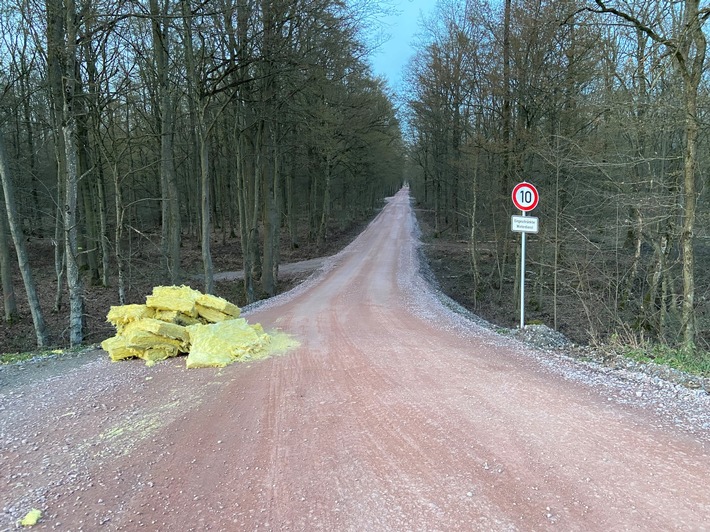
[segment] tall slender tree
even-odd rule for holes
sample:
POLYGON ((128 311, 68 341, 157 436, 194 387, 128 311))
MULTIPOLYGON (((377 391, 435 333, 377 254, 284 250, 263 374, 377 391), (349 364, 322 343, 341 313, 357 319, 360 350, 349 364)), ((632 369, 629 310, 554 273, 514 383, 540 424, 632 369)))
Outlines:
POLYGON ((160 172, 162 216, 162 247, 165 270, 171 282, 176 285, 180 276, 180 247, 181 227, 179 197, 175 164, 174 144, 175 114, 174 90, 171 86, 169 65, 171 44, 170 29, 171 14, 169 10, 171 3, 164 0, 161 5, 157 0, 150 0, 149 5, 152 27, 153 61, 155 66, 157 98, 159 107, 158 112, 158 127, 160 142, 160 172))
POLYGON ((37 345, 39 347, 45 347, 50 343, 35 285, 29 263, 25 240, 17 210, 13 184, 2 134, 0 132, 0 178, 3 190, 6 211, 18 261, 26 292, 34 326, 37 345))
MULTIPOLYGON (((5 316, 5 321, 10 323, 18 317, 18 312, 15 295, 13 280, 13 273, 11 264, 10 249, 10 245, 8 241, 9 231, 7 217, 5 209, 0 209, 0 279, 2 284, 3 300, 5 316)), ((3 194, 3 206, 5 204, 3 194)))

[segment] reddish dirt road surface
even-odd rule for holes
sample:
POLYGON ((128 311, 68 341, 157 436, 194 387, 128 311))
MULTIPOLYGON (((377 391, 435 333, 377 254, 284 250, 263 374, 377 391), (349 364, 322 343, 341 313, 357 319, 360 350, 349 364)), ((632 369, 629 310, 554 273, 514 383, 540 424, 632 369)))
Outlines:
POLYGON ((326 266, 318 277, 249 313, 248 320, 294 335, 302 345, 283 355, 220 369, 185 370, 184 360, 174 359, 148 369, 138 361, 110 364, 104 353, 75 369, 0 389, 0 530, 10 530, 33 507, 44 514, 33 530, 288 530, 292 531, 521 530, 707 530, 710 525, 710 403, 704 391, 690 391, 647 377, 581 364, 563 356, 539 352, 483 328, 447 309, 419 274, 416 230, 407 190, 403 188, 359 238, 326 266))

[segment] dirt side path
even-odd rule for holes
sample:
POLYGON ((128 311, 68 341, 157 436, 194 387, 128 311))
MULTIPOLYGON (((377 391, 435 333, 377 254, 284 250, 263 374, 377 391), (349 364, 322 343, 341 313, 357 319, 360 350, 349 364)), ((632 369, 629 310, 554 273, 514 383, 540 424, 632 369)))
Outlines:
POLYGON ((709 396, 676 388, 646 378, 582 367, 564 358, 554 359, 497 336, 446 310, 418 275, 414 223, 406 189, 400 192, 361 236, 327 265, 322 276, 260 307, 247 318, 297 336, 302 346, 283 356, 217 370, 185 370, 183 360, 172 360, 149 369, 137 362, 110 364, 103 358, 56 377, 0 393, 0 530, 13 529, 15 520, 35 506, 45 513, 36 530, 336 530, 340 531, 447 530, 703 530, 710 521, 710 405, 709 396))
MULTIPOLYGON (((320 257, 291 263, 281 264, 279 267, 279 278, 290 278, 312 273, 314 271, 320 269, 328 258, 326 257, 320 257)), ((214 273, 214 281, 227 281, 244 280, 244 270, 214 273)))

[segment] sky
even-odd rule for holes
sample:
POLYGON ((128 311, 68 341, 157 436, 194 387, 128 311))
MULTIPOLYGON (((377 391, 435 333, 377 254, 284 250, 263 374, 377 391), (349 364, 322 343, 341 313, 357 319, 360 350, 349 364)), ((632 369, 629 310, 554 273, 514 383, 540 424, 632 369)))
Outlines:
POLYGON ((382 24, 385 32, 391 37, 372 55, 371 59, 374 75, 383 76, 389 81, 390 88, 395 90, 399 89, 403 78, 403 69, 414 53, 413 41, 415 40, 415 35, 419 30, 419 23, 422 15, 426 16, 433 12, 436 5, 436 0, 396 0, 392 2, 396 14, 382 19, 382 24))

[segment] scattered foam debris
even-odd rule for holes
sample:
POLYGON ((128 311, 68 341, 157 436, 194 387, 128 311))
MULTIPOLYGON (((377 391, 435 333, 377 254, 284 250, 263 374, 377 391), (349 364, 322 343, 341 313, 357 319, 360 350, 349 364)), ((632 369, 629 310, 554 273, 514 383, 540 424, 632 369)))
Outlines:
POLYGON ((43 513, 38 509, 33 508, 23 519, 21 519, 19 524, 24 527, 28 527, 33 526, 38 523, 43 513))

